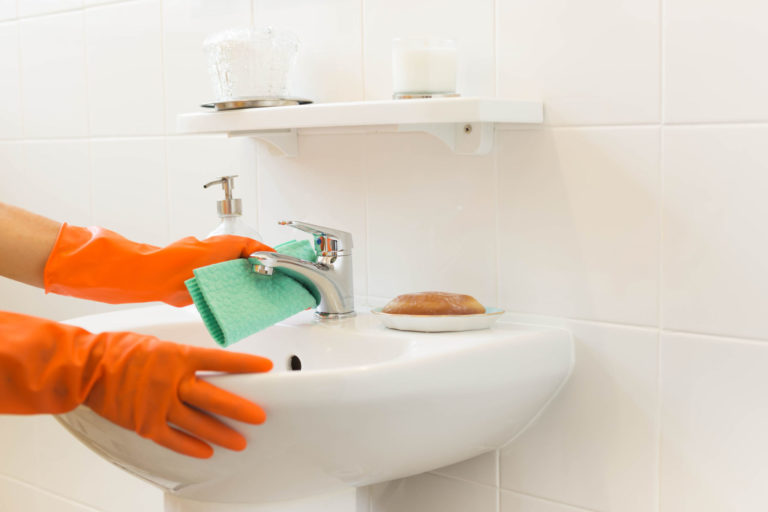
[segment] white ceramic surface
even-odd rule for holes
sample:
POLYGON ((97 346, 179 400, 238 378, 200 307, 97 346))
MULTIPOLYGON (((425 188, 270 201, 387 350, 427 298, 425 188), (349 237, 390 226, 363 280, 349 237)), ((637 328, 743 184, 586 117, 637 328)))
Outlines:
POLYGON ((664 132, 664 206, 663 231, 665 239, 663 254, 662 318, 665 329, 750 338, 768 339, 768 317, 765 306, 768 302, 768 276, 765 254, 768 249, 768 232, 762 227, 768 214, 765 192, 768 188, 768 153, 765 142, 768 135, 768 126, 750 126, 692 127, 667 128, 664 132))
POLYGON ((736 0, 725 3, 690 0, 666 0, 663 4, 664 34, 664 121, 673 123, 763 121, 768 117, 768 98, 765 93, 768 83, 768 70, 763 66, 754 65, 763 57, 768 41, 768 33, 765 29, 765 21, 768 16, 768 4, 763 0, 736 0))
POLYGON ((25 19, 19 22, 22 94, 23 130, 25 138, 80 137, 88 135, 88 96, 85 47, 84 12, 68 12, 66 13, 25 19))
MULTIPOLYGON (((608 512, 657 512, 658 464, 659 366, 658 331, 654 329, 510 314, 513 321, 560 326, 573 334, 577 365, 567 384, 529 429, 500 451, 500 488, 593 511, 608 512)), ((516 508, 503 508, 504 512, 518 512, 516 508)), ((520 506, 520 512, 532 512, 528 507, 520 506)))
POLYGON ((471 295, 484 304, 496 304, 498 290, 495 223, 496 209, 492 198, 497 187, 495 183, 494 156, 457 156, 444 149, 443 143, 425 134, 402 136, 388 134, 370 138, 365 147, 367 155, 378 155, 373 159, 368 159, 367 235, 369 252, 368 294, 377 297, 392 297, 412 291, 443 290, 471 295), (466 248, 473 248, 469 264, 466 248))
POLYGON ((0 20, 12 19, 16 17, 17 5, 16 0, 0 0, 0 20))
POLYGON ((24 0, 17 2, 18 15, 21 17, 33 16, 64 11, 75 9, 82 6, 83 0, 24 0))
POLYGON ((633 127, 618 130, 594 128, 505 131, 499 134, 498 168, 499 270, 499 305, 507 310, 638 325, 655 325, 658 319, 659 227, 661 183, 659 173, 659 129, 633 127))
MULTIPOLYGON (((21 84, 19 78, 20 67, 19 50, 19 32, 18 25, 14 23, 0 24, 0 96, 5 98, 3 107, 0 111, 0 138, 5 139, 21 138, 22 130, 21 93, 21 84)), ((2 2, 0 2, 0 19, 2 19, 2 2)))
MULTIPOLYGON (((164 245, 169 242, 168 229, 168 203, 165 142, 159 138, 131 138, 127 139, 104 139, 92 141, 90 147, 92 178, 92 201, 93 221, 96 225, 109 227, 127 238, 157 245, 164 245)), ((213 219, 217 219, 214 210, 213 219)), ((215 204, 215 197, 210 200, 215 204)), ((203 208, 205 203, 197 206, 203 208)))
POLYGON ((660 512, 757 512, 768 510, 768 488, 765 484, 768 474, 765 455, 768 450, 768 416, 765 393, 768 386, 768 345, 764 342, 745 342, 727 338, 671 333, 661 335, 662 355, 661 371, 660 500, 660 512))
MULTIPOLYGON (((84 407, 59 417, 64 425, 83 442, 110 461, 182 498, 217 503, 261 503, 291 500, 404 477, 460 461, 499 447, 521 431, 554 395, 570 373, 573 362, 571 337, 565 330, 499 322, 493 330, 428 335, 384 329, 368 312, 336 323, 315 323, 309 310, 231 346, 236 351, 260 354, 273 360, 276 369, 265 375, 210 375, 206 380, 261 404, 267 412, 267 422, 260 426, 236 424, 250 444, 243 454, 218 448, 210 460, 198 460, 178 455, 109 422, 84 407), (289 371, 291 355, 301 358, 302 371, 289 371)), ((199 346, 214 346, 195 309, 159 306, 85 317, 70 322, 92 330, 132 330, 199 346)))
POLYGON ((660 9, 658 3, 644 0, 585 0, 578 3, 560 0, 504 0, 497 2, 496 24, 497 52, 497 93, 503 97, 533 97, 535 93, 546 102, 547 122, 572 125, 636 123, 656 123, 660 118, 659 85, 660 66, 659 35, 660 9))
POLYGON ((165 128, 162 53, 157 49, 161 46, 162 36, 161 2, 157 0, 143 0, 136 2, 122 2, 85 11, 86 50, 88 77, 89 130, 92 136, 163 134, 165 128))

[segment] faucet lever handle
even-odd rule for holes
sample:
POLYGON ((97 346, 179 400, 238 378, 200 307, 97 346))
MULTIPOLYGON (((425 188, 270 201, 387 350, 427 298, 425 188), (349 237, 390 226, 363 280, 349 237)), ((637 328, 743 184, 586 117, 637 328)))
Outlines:
POLYGON ((299 221, 281 221, 277 223, 282 226, 289 226, 311 234, 315 237, 315 248, 318 254, 337 253, 350 253, 353 246, 352 238, 352 234, 348 232, 336 229, 316 225, 299 221))

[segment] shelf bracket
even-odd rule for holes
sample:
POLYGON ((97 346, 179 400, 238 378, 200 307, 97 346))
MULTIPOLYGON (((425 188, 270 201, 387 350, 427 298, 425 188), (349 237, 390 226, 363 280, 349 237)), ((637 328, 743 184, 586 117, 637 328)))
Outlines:
POLYGON ((298 136, 297 129, 286 129, 284 130, 260 131, 246 131, 228 132, 228 137, 252 137, 263 141, 267 143, 273 153, 280 154, 290 157, 294 157, 298 156, 298 136))
POLYGON ((439 139, 449 147, 455 154, 474 155, 481 155, 488 154, 493 146, 495 125, 491 122, 469 122, 467 123, 439 123, 417 124, 398 125, 397 132, 426 132, 439 139))

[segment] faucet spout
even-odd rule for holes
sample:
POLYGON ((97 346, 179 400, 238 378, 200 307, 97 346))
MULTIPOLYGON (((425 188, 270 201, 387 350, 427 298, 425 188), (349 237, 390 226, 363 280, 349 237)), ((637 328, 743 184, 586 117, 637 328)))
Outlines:
POLYGON ((354 315, 354 303, 352 285, 352 277, 351 256, 335 256, 331 257, 321 256, 317 263, 278 253, 261 251, 250 255, 251 259, 255 259, 259 262, 254 265, 254 271, 264 275, 272 275, 275 270, 285 274, 297 280, 314 296, 318 303, 315 315, 324 319, 349 317, 354 315))

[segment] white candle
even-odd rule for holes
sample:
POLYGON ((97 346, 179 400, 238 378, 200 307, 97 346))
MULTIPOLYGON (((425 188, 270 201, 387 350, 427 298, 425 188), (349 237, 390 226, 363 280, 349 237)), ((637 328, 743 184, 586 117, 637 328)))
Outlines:
POLYGON ((393 40, 393 88, 395 94, 445 94, 454 93, 456 89, 456 47, 454 41, 445 39, 428 38, 405 38, 393 40))

